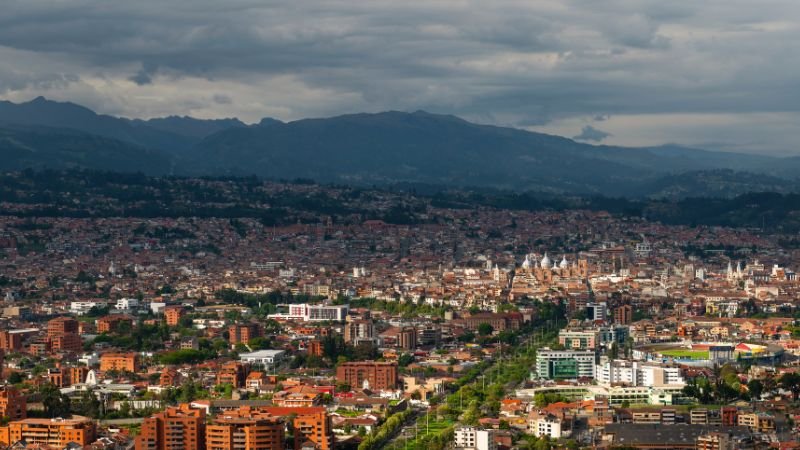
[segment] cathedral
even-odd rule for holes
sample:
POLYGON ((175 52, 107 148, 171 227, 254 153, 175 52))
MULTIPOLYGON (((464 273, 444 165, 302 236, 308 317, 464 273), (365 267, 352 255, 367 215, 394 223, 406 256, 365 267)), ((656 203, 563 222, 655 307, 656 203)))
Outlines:
POLYGON ((566 256, 563 256, 561 261, 557 264, 550 260, 546 252, 540 261, 532 254, 526 255, 521 267, 517 272, 516 277, 532 277, 540 284, 550 284, 556 281, 568 279, 585 279, 589 277, 588 260, 582 259, 571 263, 567 261, 566 256))

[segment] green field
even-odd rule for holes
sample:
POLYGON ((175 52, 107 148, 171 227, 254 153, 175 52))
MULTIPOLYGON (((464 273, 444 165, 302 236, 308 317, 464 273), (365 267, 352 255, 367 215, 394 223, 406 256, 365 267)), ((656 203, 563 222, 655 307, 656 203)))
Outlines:
POLYGON ((678 358, 705 359, 709 359, 709 351, 705 350, 674 349, 663 350, 657 352, 664 356, 678 358))

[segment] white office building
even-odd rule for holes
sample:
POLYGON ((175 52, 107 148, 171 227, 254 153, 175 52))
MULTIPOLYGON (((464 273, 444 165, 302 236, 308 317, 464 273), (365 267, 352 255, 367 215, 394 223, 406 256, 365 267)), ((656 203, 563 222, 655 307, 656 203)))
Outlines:
POLYGON ((537 351, 536 366, 536 374, 539 379, 564 379, 595 378, 595 373, 596 361, 595 352, 591 351, 565 350, 553 350, 546 348, 537 351))
POLYGON ((283 360, 284 354, 284 350, 261 350, 253 352, 240 354, 240 361, 244 363, 263 366, 265 368, 272 368, 283 360))
POLYGON ((494 440, 494 430, 486 430, 473 427, 460 427, 455 430, 455 447, 460 449, 469 450, 496 450, 497 446, 494 440))
POLYGON ((119 310, 125 310, 125 311, 138 309, 140 305, 139 300, 135 298, 121 298, 123 299, 118 299, 116 303, 115 308, 119 310))
POLYGON ((684 386, 686 383, 679 368, 662 366, 651 363, 644 363, 636 361, 618 360, 604 361, 596 367, 596 379, 599 384, 607 386, 617 384, 632 386, 654 387, 673 386, 684 386))
POLYGON ((90 310, 94 307, 105 306, 100 304, 99 302, 91 301, 73 301, 70 305, 70 312, 76 315, 84 315, 90 310))
POLYGON ((529 419, 528 426, 529 432, 533 434, 537 437, 545 436, 552 439, 558 439, 565 437, 562 433, 562 421, 557 417, 551 414, 535 414, 529 419))
POLYGON ((278 306, 287 308, 287 312, 268 315, 269 318, 279 320, 314 321, 345 321, 349 309, 348 305, 325 305, 319 304, 315 305, 305 304, 291 304, 287 305, 280 305, 278 306))

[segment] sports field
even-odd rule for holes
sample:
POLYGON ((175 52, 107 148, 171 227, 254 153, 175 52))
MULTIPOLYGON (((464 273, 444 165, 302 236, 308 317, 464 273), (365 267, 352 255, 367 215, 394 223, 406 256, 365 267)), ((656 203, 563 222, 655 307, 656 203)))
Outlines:
POLYGON ((658 351, 661 355, 670 357, 679 358, 702 359, 709 359, 709 350, 697 350, 683 349, 677 348, 675 349, 667 349, 658 351))

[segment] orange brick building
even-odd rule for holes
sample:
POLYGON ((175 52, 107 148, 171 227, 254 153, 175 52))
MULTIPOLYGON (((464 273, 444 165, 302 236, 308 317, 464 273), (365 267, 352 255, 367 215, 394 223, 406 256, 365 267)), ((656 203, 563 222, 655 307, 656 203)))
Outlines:
POLYGON ((337 367, 336 377, 338 382, 342 383, 346 383, 355 388, 361 388, 366 380, 369 384, 370 389, 395 389, 398 383, 397 370, 397 362, 358 361, 356 362, 348 362, 341 364, 337 367))
POLYGON ((66 448, 69 443, 73 442, 84 447, 96 441, 96 428, 94 422, 89 419, 35 419, 31 418, 13 422, 4 427, 0 427, 0 444, 11 445, 23 440, 30 446, 47 446, 55 448, 66 448))
POLYGON ((171 386, 176 387, 181 383, 182 377, 180 373, 176 369, 172 368, 165 368, 161 373, 159 379, 159 385, 165 387, 171 386))
POLYGON ((300 450, 305 442, 310 441, 320 450, 332 450, 334 443, 334 438, 331 420, 324 407, 295 408, 279 407, 268 407, 252 408, 244 405, 238 409, 224 412, 220 416, 229 420, 234 419, 269 419, 274 420, 280 418, 287 420, 292 420, 294 431, 294 439, 293 446, 294 450, 300 450))
POLYGON ((100 370, 104 372, 113 370, 120 371, 126 371, 136 373, 139 369, 139 358, 137 354, 132 352, 126 353, 110 353, 103 353, 100 358, 100 370))
POLYGON ((261 328, 258 324, 239 324, 235 325, 231 325, 228 329, 229 335, 229 342, 231 345, 242 344, 248 344, 250 340, 256 337, 260 337, 262 335, 261 328))
POLYGON ((167 306, 164 310, 165 319, 168 326, 176 326, 180 323, 180 319, 185 315, 185 309, 181 306, 167 306))
POLYGON ((171 407, 144 420, 141 427, 141 433, 135 438, 135 450, 206 450, 205 438, 206 434, 205 410, 192 408, 187 404, 183 404, 178 407, 171 407))
POLYGON ((308 342, 307 347, 308 355, 311 355, 321 357, 323 356, 323 349, 322 342, 318 340, 313 340, 308 342))
POLYGON ((124 325, 133 326, 133 321, 131 317, 124 315, 118 314, 116 315, 109 315, 96 320, 96 331, 99 333, 108 333, 116 331, 120 326, 124 325))
POLYGON ((217 374, 217 384, 230 384, 235 388, 239 388, 244 386, 247 375, 244 365, 238 362, 229 362, 222 365, 217 374))
POLYGON ((7 330, 3 330, 5 331, 0 331, 0 350, 7 352, 18 351, 22 349, 23 335, 19 333, 11 333, 7 330))
POLYGON ((25 395, 21 394, 15 387, 9 385, 7 386, 0 386, 0 417, 7 417, 11 420, 19 420, 24 419, 27 417, 26 413, 27 403, 25 395))
POLYGON ((222 416, 215 419, 212 424, 206 426, 206 450, 284 450, 284 433, 285 425, 282 419, 270 416, 264 417, 238 417, 222 416))
POLYGON ((77 353, 83 351, 83 342, 80 336, 76 333, 66 333, 49 337, 50 350, 56 352, 66 352, 77 353))
POLYGON ((70 333, 79 334, 79 326, 78 321, 70 317, 57 317, 57 318, 50 320, 47 325, 47 335, 50 339, 55 336, 70 333))
POLYGON ((48 379, 50 383, 58 387, 68 387, 74 384, 85 382, 89 369, 84 366, 79 366, 77 367, 58 367, 48 370, 48 379))

